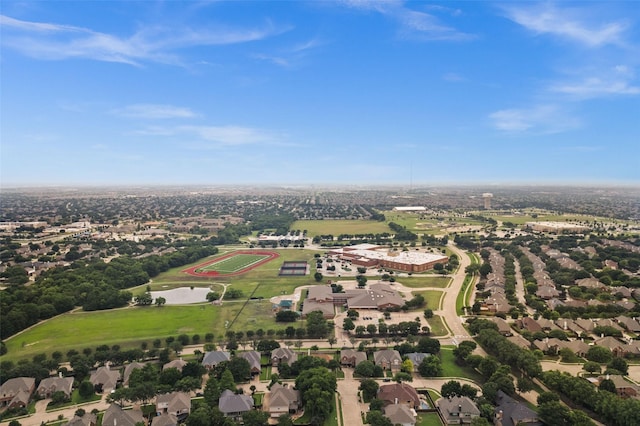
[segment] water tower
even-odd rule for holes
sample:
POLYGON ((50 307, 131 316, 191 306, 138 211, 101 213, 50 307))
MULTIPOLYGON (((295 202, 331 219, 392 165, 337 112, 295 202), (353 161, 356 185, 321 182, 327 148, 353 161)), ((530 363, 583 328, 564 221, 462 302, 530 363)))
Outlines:
POLYGON ((491 193, 484 193, 483 192, 482 197, 484 201, 484 209, 488 210, 491 209, 491 201, 493 197, 493 194, 491 193))

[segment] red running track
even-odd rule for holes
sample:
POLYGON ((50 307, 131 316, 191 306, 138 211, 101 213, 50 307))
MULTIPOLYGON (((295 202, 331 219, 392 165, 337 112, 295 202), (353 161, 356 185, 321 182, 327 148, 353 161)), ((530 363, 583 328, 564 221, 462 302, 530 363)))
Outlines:
POLYGON ((255 268, 273 260, 280 256, 277 252, 257 250, 241 250, 229 253, 211 260, 186 269, 181 272, 198 277, 225 277, 241 275, 255 268), (200 269, 217 262, 234 256, 239 254, 258 255, 263 255, 270 256, 254 264, 235 272, 226 274, 222 274, 216 271, 196 272, 197 269, 200 269))

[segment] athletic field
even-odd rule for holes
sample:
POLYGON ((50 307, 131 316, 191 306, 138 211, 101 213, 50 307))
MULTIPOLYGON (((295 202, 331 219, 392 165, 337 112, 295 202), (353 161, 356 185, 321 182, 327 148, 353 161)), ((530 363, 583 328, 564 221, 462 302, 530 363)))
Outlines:
POLYGON ((193 276, 202 276, 206 277, 219 276, 231 276, 244 273, 258 266, 268 262, 279 256, 278 253, 267 251, 255 250, 242 250, 229 253, 209 261, 184 270, 184 272, 193 276))

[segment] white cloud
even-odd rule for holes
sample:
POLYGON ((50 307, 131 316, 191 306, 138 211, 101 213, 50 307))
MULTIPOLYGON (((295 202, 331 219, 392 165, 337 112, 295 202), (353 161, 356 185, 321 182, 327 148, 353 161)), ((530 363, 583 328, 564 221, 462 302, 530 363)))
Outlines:
POLYGON ((135 132, 136 134, 150 136, 177 137, 182 140, 189 140, 189 147, 193 149, 208 149, 223 146, 236 146, 262 144, 270 145, 293 146, 285 140, 285 136, 272 131, 256 128, 230 125, 224 126, 188 125, 184 126, 151 126, 135 132))
POLYGON ((114 114, 126 117, 134 118, 151 119, 189 118, 195 117, 198 115, 188 108, 172 106, 173 105, 151 104, 133 104, 120 109, 113 110, 114 114))
POLYGON ((545 3, 540 5, 522 7, 514 6, 509 6, 505 8, 508 18, 530 30, 539 34, 549 34, 569 39, 590 47, 597 47, 612 44, 622 44, 623 35, 627 28, 627 24, 621 21, 600 23, 596 24, 585 21, 584 11, 566 8, 560 9, 553 5, 545 3))
POLYGON ((498 110, 490 114, 489 117, 496 129, 504 132, 513 133, 522 133, 529 132, 547 134, 554 133, 558 133, 579 127, 581 122, 573 117, 556 105, 538 105, 530 108, 519 108, 498 110))
POLYGON ((134 65, 140 65, 147 61, 171 64, 180 64, 179 58, 175 55, 174 51, 189 47, 200 46, 227 45, 260 40, 286 31, 290 28, 276 28, 268 21, 262 28, 246 29, 224 28, 220 26, 216 28, 164 27, 143 27, 130 36, 126 37, 93 31, 91 29, 52 23, 23 21, 0 15, 0 23, 4 30, 2 44, 19 51, 25 55, 44 60, 58 60, 72 58, 86 58, 100 61, 124 63, 134 65))
POLYGON ((633 84, 634 74, 634 70, 624 65, 619 65, 610 69, 599 71, 591 71, 591 74, 576 81, 557 83, 551 86, 550 91, 565 94, 581 99, 623 95, 640 95, 640 86, 633 84))
MULTIPOLYGON (((409 38, 416 38, 420 40, 447 40, 456 41, 474 39, 473 35, 458 30, 441 22, 441 20, 432 14, 412 9, 406 6, 404 1, 396 0, 383 1, 369 0, 346 0, 341 3, 347 6, 356 9, 376 12, 389 17, 399 23, 401 27, 401 36, 409 38)), ((431 8, 433 10, 441 11, 446 9, 431 8)), ((425 9, 431 9, 426 5, 425 9)))
POLYGON ((454 72, 445 73, 442 77, 443 80, 450 82, 462 82, 467 80, 466 78, 459 74, 454 72))

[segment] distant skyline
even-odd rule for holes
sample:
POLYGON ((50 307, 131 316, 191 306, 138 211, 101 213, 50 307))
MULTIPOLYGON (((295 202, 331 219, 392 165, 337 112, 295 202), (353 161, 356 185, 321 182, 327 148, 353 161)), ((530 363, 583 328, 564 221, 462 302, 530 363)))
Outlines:
POLYGON ((348 0, 342 1, 185 1, 88 1, 2 1, 0 20, 0 186, 183 185, 274 184, 287 185, 336 184, 354 185, 521 184, 640 184, 640 8, 636 1, 536 2, 429 2, 348 0))

